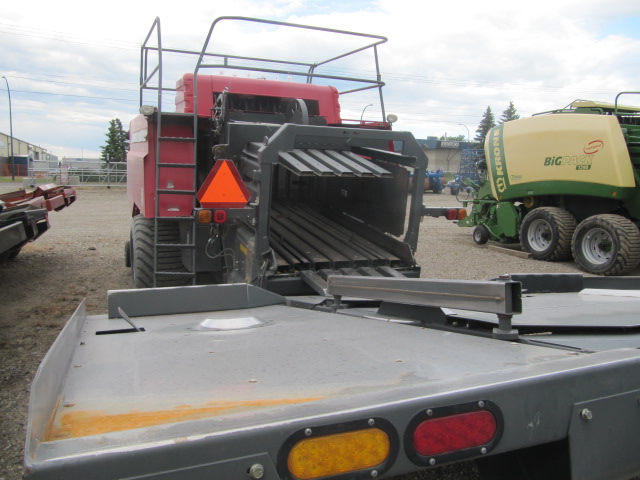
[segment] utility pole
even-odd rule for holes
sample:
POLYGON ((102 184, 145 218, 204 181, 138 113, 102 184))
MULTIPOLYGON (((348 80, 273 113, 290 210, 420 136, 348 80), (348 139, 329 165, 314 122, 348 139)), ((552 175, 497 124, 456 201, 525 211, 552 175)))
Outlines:
POLYGON ((12 127, 12 114, 11 99, 10 90, 7 78, 4 76, 1 77, 5 80, 7 86, 9 105, 9 109, 10 131, 10 158, 12 177, 12 181, 15 181, 15 175, 14 156, 13 143, 14 143, 12 127))
POLYGON ((467 143, 471 142, 470 141, 470 137, 469 139, 470 136, 468 127, 464 124, 460 123, 457 125, 464 126, 467 131, 467 143))

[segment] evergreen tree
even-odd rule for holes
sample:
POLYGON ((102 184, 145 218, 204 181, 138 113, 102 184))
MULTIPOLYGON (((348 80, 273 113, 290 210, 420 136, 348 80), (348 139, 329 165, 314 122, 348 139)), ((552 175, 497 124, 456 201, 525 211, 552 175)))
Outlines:
POLYGON ((128 146, 127 132, 123 128, 121 121, 117 118, 110 120, 108 131, 106 134, 107 140, 105 145, 101 147, 101 159, 104 165, 107 161, 112 162, 125 162, 128 146))
POLYGON ((500 119, 501 124, 509 121, 519 119, 520 117, 513 103, 513 101, 510 101, 509 106, 506 110, 504 110, 500 119))
POLYGON ((488 106, 478 127, 476 131, 476 135, 474 141, 479 143, 483 147, 486 136, 490 129, 496 125, 494 115, 491 110, 490 106, 488 106))

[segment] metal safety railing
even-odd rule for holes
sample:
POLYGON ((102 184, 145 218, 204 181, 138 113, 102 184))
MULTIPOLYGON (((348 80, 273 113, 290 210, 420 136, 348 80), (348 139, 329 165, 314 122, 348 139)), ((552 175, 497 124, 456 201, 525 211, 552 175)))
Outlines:
POLYGON ((79 165, 80 166, 73 166, 65 165, 56 167, 34 166, 25 169, 25 182, 34 185, 44 183, 55 183, 61 185, 81 186, 81 185, 104 186, 108 187, 113 186, 125 186, 127 177, 126 162, 111 162, 111 163, 100 167, 79 165))

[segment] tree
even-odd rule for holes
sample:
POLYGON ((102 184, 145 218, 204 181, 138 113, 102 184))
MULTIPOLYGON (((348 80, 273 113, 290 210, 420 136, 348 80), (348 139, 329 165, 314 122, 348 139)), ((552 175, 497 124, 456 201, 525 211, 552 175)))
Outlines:
POLYGON ((476 136, 473 140, 481 144, 479 145, 484 145, 485 138, 491 128, 492 128, 496 125, 494 115, 491 110, 490 106, 488 106, 478 127, 476 131, 476 136))
POLYGON ((509 121, 519 119, 520 117, 513 103, 513 101, 510 101, 509 106, 506 110, 504 110, 500 119, 501 124, 509 121))
POLYGON ((101 159, 104 165, 107 161, 112 162, 125 162, 128 145, 127 132, 123 130, 121 121, 117 118, 110 120, 108 131, 106 134, 107 140, 105 145, 101 147, 101 159))

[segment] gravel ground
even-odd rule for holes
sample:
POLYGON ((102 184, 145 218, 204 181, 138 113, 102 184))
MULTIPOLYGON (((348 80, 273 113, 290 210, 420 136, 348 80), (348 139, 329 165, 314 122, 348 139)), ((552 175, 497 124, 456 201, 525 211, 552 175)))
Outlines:
MULTIPOLYGON (((106 292, 111 289, 130 288, 130 270, 124 266, 123 254, 124 244, 129 234, 129 218, 125 190, 121 188, 80 188, 77 203, 59 212, 52 212, 49 216, 52 229, 35 242, 27 245, 14 261, 0 266, 0 303, 2 310, 0 321, 0 407, 3 413, 0 428, 0 480, 17 480, 21 477, 29 388, 39 363, 64 324, 84 297, 88 314, 106 314, 106 292)), ((496 251, 487 245, 480 247, 473 243, 470 229, 463 229, 443 219, 425 218, 421 225, 421 238, 416 258, 423 267, 423 278, 485 279, 505 273, 530 272, 578 272, 572 262, 548 263, 519 258, 496 251)), ((433 479, 474 479, 478 476, 470 463, 454 468, 441 468, 417 475, 404 476, 404 480, 433 479)), ((456 205, 456 199, 446 191, 440 195, 425 193, 424 203, 431 205, 456 205)), ((12 191, 15 187, 0 185, 0 192, 12 191)))

